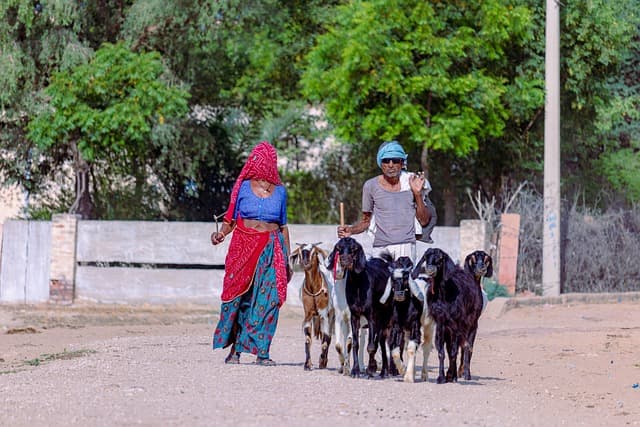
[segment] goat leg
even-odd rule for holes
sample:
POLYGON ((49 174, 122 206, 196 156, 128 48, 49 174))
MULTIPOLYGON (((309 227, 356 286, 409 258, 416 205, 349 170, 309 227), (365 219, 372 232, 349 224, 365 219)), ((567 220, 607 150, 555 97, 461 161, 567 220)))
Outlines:
POLYGON ((437 379, 437 383, 441 384, 445 383, 444 366, 445 353, 444 346, 444 329, 441 325, 437 325, 435 337, 435 343, 436 349, 438 353, 439 363, 439 373, 437 379))
POLYGON ((380 373, 380 378, 385 378, 389 373, 389 362, 387 352, 387 342, 388 328, 387 330, 381 331, 379 339, 380 349, 381 351, 382 365, 380 373))
POLYGON ((468 342, 461 347, 462 352, 461 361, 461 365, 458 371, 458 376, 463 378, 468 381, 471 380, 470 367, 470 362, 472 357, 474 344, 477 333, 477 328, 470 332, 468 342))
POLYGON ((328 309, 324 308, 326 309, 319 310, 320 316, 319 316, 321 335, 322 333, 322 345, 321 352, 319 360, 319 368, 324 370, 327 366, 328 362, 328 352, 331 340, 328 309))
POLYGON ((423 357, 423 363, 421 375, 421 379, 426 382, 428 378, 428 359, 432 349, 433 345, 433 340, 435 329, 435 323, 428 315, 422 323, 422 335, 423 357))
POLYGON ((393 362, 390 366, 390 374, 394 376, 397 375, 404 375, 405 371, 403 364, 402 357, 402 346, 404 339, 404 332, 400 330, 400 327, 394 324, 391 331, 389 339, 389 346, 391 350, 391 355, 393 362))
POLYGON ((368 335, 368 341, 367 350, 369 357, 369 361, 367 369, 367 373, 370 378, 374 376, 377 370, 377 363, 375 357, 377 350, 379 338, 379 334, 375 334, 375 329, 376 325, 372 319, 367 323, 369 324, 368 335))
POLYGON ((449 363, 449 367, 447 371, 446 378, 446 382, 457 382, 457 358, 458 350, 460 346, 460 340, 458 336, 451 335, 447 341, 446 345, 448 354, 449 363))
POLYGON ((356 315, 351 315, 352 337, 353 337, 352 342, 353 364, 351 371, 351 378, 358 378, 360 375, 360 365, 358 356, 359 348, 360 317, 356 315))
POLYGON ((303 329, 305 337, 305 357, 304 370, 312 370, 312 364, 311 360, 310 349, 312 341, 312 335, 311 331, 312 327, 310 319, 305 318, 304 324, 303 325, 303 329))

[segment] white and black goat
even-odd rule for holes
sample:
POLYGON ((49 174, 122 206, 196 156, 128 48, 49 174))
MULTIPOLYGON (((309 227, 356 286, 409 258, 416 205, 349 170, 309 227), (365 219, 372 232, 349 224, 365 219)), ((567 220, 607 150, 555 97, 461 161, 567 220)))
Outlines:
POLYGON ((328 281, 326 268, 324 264, 328 253, 319 247, 320 243, 306 244, 297 243, 298 247, 293 251, 290 257, 292 264, 298 263, 304 271, 304 278, 300 291, 300 296, 304 310, 303 330, 305 337, 305 357, 304 370, 311 370, 313 366, 310 355, 312 339, 314 337, 322 342, 321 352, 318 365, 320 369, 327 368, 328 353, 334 326, 334 313, 331 298, 331 285, 328 281))
POLYGON ((404 376, 404 382, 414 382, 415 372, 415 359, 418 346, 422 342, 423 348, 422 380, 427 381, 427 365, 428 357, 431 351, 434 329, 433 319, 429 316, 424 294, 428 282, 422 278, 418 278, 415 282, 410 276, 413 269, 413 263, 409 257, 403 256, 390 263, 389 268, 391 272, 388 291, 385 295, 392 296, 393 313, 391 320, 391 330, 388 343, 394 363, 399 373, 404 376), (406 340, 406 352, 407 360, 405 369, 401 356, 406 340))
MULTIPOLYGON (((388 322, 380 321, 373 313, 373 301, 374 295, 378 294, 378 299, 383 295, 389 275, 388 265, 385 261, 379 258, 366 259, 363 247, 355 239, 348 237, 339 239, 328 258, 328 265, 334 272, 337 279, 335 283, 336 293, 341 292, 338 288, 343 288, 345 298, 349 311, 352 338, 351 343, 353 360, 351 371, 351 377, 359 377, 361 373, 360 368, 360 328, 365 322, 369 325, 367 350, 369 354, 367 373, 371 378, 377 370, 377 366, 375 358, 376 346, 376 325, 384 325, 388 327, 388 322)), ((381 349, 383 353, 383 370, 385 365, 386 349, 382 340, 381 349)), ((345 352, 346 363, 348 367, 348 354, 345 352)), ((377 339, 381 339, 378 334, 377 339)))
POLYGON ((446 252, 437 248, 429 248, 418 262, 412 273, 412 278, 416 278, 421 274, 431 281, 426 297, 429 314, 436 322, 435 343, 439 358, 439 373, 436 383, 453 382, 457 381, 458 376, 457 367, 457 355, 459 348, 463 348, 464 378, 470 381, 470 359, 473 349, 473 342, 471 338, 477 330, 479 317, 482 311, 482 295, 471 274, 457 266, 446 252), (445 345, 448 352, 449 366, 445 377, 444 369, 445 345))

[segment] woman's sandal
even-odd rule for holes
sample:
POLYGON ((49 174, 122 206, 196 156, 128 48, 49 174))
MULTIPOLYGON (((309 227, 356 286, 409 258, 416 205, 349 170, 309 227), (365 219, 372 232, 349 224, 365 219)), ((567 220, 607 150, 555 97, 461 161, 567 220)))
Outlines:
POLYGON ((225 364, 239 364, 240 362, 240 353, 236 352, 234 353, 230 353, 225 359, 225 364))
POLYGON ((257 365, 262 366, 276 366, 276 362, 269 358, 257 358, 255 362, 253 362, 257 365))

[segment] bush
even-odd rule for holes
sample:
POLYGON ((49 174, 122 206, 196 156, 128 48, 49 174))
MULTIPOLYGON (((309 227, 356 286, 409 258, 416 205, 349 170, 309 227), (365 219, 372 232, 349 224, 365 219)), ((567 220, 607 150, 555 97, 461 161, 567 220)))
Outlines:
POLYGON ((483 288, 487 294, 489 302, 490 301, 497 297, 509 297, 511 296, 505 286, 501 285, 495 281, 484 277, 483 282, 483 288))
MULTIPOLYGON (((562 231, 561 250, 562 293, 575 292, 587 293, 602 292, 619 292, 640 291, 640 265, 637 261, 637 255, 640 251, 640 209, 636 206, 627 210, 611 211, 603 213, 585 208, 579 208, 575 203, 572 207, 563 209, 561 224, 562 231)), ((519 247, 516 293, 530 292, 540 295, 542 291, 542 220, 544 216, 542 195, 529 191, 520 193, 512 211, 521 214, 521 223, 519 247)))

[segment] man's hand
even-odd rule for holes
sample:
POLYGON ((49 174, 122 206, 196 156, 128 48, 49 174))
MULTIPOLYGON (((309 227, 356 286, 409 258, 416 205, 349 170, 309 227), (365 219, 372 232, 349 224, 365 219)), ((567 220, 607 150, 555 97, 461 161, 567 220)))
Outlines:
POLYGON ((420 195, 425 183, 425 180, 423 172, 419 172, 410 176, 409 181, 411 189, 415 196, 416 195, 420 195))
POLYGON ((339 238, 348 237, 349 237, 353 234, 352 233, 348 231, 349 227, 348 225, 343 225, 345 226, 338 226, 337 229, 337 234, 339 238))

